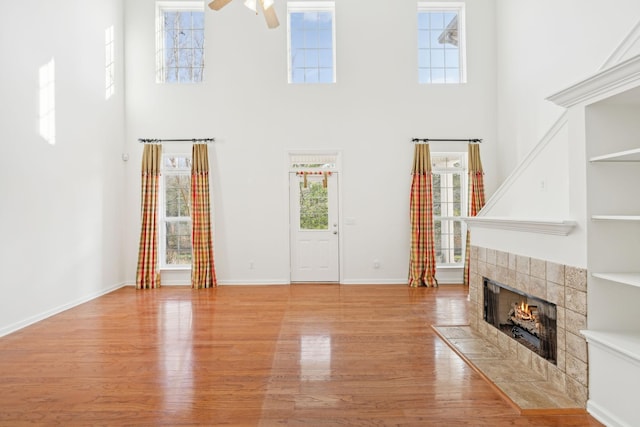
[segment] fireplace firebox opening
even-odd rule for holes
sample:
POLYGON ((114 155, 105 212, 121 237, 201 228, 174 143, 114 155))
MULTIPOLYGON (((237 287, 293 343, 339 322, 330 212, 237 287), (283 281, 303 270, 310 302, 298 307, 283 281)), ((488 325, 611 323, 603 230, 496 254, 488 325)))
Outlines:
POLYGON ((501 331, 552 363, 556 364, 557 342, 556 330, 557 324, 557 312, 556 305, 534 296, 530 295, 483 277, 484 289, 484 320, 501 331))

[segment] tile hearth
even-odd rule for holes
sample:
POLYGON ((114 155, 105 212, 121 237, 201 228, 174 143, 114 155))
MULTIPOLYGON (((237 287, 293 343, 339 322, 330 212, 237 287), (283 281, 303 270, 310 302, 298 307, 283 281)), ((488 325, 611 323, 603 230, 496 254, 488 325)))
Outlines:
POLYGON ((473 368, 486 378, 500 391, 502 395, 514 404, 523 414, 549 413, 585 413, 582 405, 569 398, 565 393, 539 373, 524 364, 511 354, 504 351, 488 341, 481 335, 469 326, 432 326, 438 335, 473 368))

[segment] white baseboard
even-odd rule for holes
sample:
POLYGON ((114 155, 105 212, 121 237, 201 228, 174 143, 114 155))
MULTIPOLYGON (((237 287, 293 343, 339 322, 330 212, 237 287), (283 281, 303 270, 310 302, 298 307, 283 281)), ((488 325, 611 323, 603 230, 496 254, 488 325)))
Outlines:
MULTIPOLYGON (((218 286, 258 286, 281 285, 290 285, 291 281, 282 279, 284 280, 218 280, 218 286)), ((408 285, 407 278, 403 279, 351 279, 343 280, 336 284, 349 285, 408 285)), ((446 278, 438 278, 438 285, 458 285, 462 282, 456 278, 449 280, 446 278)), ((178 286, 191 287, 190 283, 166 281, 162 281, 161 286, 178 286)), ((124 286, 135 286, 135 284, 128 284, 124 286)))
POLYGON ((218 280, 218 285, 224 286, 229 285, 239 286, 246 285, 289 285, 290 281, 287 279, 283 279, 279 280, 218 280))
POLYGON ((630 425, 625 423, 612 414, 610 412, 591 400, 587 400, 587 412, 600 422, 609 427, 633 427, 630 425))
POLYGON ((88 295, 73 301, 54 308, 22 320, 0 329, 0 337, 4 336, 17 331, 40 321, 87 302, 112 292, 127 285, 123 282, 106 289, 88 295))
POLYGON ((401 279, 352 279, 342 280, 340 284, 347 285, 407 285, 407 278, 401 279))

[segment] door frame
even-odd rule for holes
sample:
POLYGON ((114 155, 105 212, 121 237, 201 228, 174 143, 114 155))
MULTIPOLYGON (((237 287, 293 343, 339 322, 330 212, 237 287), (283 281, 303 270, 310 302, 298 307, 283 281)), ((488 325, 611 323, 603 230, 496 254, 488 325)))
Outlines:
POLYGON ((288 271, 289 283, 290 284, 299 282, 292 282, 292 258, 293 252, 292 237, 292 233, 291 202, 290 173, 294 173, 303 169, 296 169, 292 167, 292 159, 297 156, 333 156, 335 159, 335 168, 328 169, 336 176, 338 193, 337 198, 338 207, 337 211, 338 233, 338 281, 329 283, 342 284, 344 264, 343 258, 343 238, 342 234, 343 228, 343 213, 342 180, 342 154, 341 150, 289 150, 286 155, 287 167, 286 180, 287 222, 287 227, 288 263, 289 267, 288 271))

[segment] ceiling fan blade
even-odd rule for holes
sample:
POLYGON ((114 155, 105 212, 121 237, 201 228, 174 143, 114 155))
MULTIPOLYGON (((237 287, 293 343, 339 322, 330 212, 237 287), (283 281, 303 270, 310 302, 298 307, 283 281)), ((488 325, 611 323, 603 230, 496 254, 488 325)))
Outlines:
POLYGON ((212 9, 217 11, 218 10, 219 10, 226 5, 232 1, 233 0, 213 0, 207 5, 212 9))
POLYGON ((263 11, 268 28, 273 29, 273 28, 277 28, 279 26, 279 22, 277 16, 276 17, 275 7, 272 5, 266 9, 264 7, 264 0, 260 0, 261 6, 263 7, 263 11))

